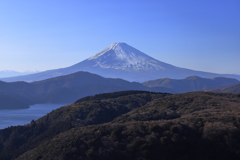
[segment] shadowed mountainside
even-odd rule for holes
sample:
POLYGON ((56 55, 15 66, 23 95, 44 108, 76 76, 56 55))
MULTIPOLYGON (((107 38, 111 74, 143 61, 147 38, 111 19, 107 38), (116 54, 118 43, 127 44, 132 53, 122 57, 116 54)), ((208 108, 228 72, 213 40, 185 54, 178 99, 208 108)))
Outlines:
POLYGON ((102 94, 91 97, 87 97, 82 99, 71 105, 66 106, 58 109, 50 113, 36 121, 34 121, 30 124, 25 126, 12 127, 0 130, 0 159, 11 159, 26 151, 35 147, 45 140, 53 138, 56 135, 71 128, 103 123, 108 122, 112 120, 116 117, 144 105, 156 97, 159 97, 168 95, 170 94, 144 92, 142 91, 122 91, 124 92, 108 93, 102 94))
POLYGON ((207 90, 207 91, 214 92, 230 93, 240 93, 240 83, 236 84, 234 84, 232 85, 220 87, 212 89, 207 90))
POLYGON ((68 75, 57 77, 41 81, 34 82, 30 83, 24 82, 8 82, 10 83, 0 81, 0 86, 1 90, 0 93, 6 95, 15 99, 23 102, 27 104, 46 103, 57 103, 61 104, 66 103, 71 103, 82 97, 103 93, 119 91, 130 90, 141 90, 161 92, 167 92, 174 93, 171 89, 160 87, 150 88, 142 85, 142 84, 135 82, 130 82, 120 79, 104 78, 98 75, 85 72, 79 72, 68 75))
POLYGON ((29 108, 29 105, 28 104, 21 101, 17 99, 15 99, 6 95, 2 94, 0 94, 0 109, 25 109, 29 108))
POLYGON ((168 88, 173 90, 177 93, 189 92, 205 90, 220 87, 235 84, 240 82, 236 79, 221 77, 212 78, 212 79, 203 78, 196 76, 192 76, 184 79, 176 80, 178 79, 172 79, 166 78, 148 81, 143 83, 142 84, 149 87, 163 87, 168 88))
POLYGON ((4 82, 0 81, 0 86, 1 90, 0 93, 26 104, 30 105, 40 103, 56 103, 60 104, 67 103, 71 103, 82 97, 103 93, 119 91, 130 90, 138 90, 159 92, 176 93, 204 90, 217 87, 232 84, 240 82, 236 79, 224 78, 219 78, 207 79, 194 76, 181 80, 163 79, 145 82, 141 84, 137 82, 130 82, 120 79, 105 78, 98 75, 87 72, 77 72, 69 75, 52 78, 46 80, 29 83, 25 82, 4 82))
POLYGON ((89 160, 132 159, 141 159, 190 160, 194 159, 203 160, 210 160, 214 159, 223 160, 227 159, 236 160, 240 158, 240 136, 240 94, 201 92, 196 92, 177 94, 173 95, 169 94, 157 93, 138 91, 126 91, 122 92, 108 93, 83 98, 70 105, 58 109, 52 112, 36 121, 24 126, 10 127, 0 131, 0 159, 10 160, 11 159, 24 160, 28 159, 35 160, 52 160, 56 159, 69 160, 89 160))

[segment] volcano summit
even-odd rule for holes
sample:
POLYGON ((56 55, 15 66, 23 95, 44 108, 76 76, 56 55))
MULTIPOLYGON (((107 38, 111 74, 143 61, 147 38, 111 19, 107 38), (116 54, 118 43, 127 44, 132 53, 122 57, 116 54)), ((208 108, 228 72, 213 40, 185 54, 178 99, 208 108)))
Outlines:
POLYGON ((205 78, 223 77, 234 78, 240 80, 240 75, 222 74, 218 74, 191 70, 178 67, 159 61, 132 47, 125 43, 113 43, 102 51, 89 58, 70 67, 51 70, 29 75, 21 76, 6 78, 2 78, 1 80, 10 82, 17 81, 24 81, 29 82, 43 80, 49 78, 65 75, 80 71, 85 71, 93 73, 100 75, 104 77, 113 78, 121 78, 130 81, 134 81, 141 82, 149 80, 164 78, 181 79, 191 76, 199 76, 205 78))
POLYGON ((160 70, 164 69, 163 67, 167 64, 161 63, 155 59, 128 45, 124 43, 114 43, 99 53, 86 60, 91 61, 92 61, 96 64, 94 65, 103 68, 110 68, 123 70, 128 71, 145 71, 156 70, 160 70))

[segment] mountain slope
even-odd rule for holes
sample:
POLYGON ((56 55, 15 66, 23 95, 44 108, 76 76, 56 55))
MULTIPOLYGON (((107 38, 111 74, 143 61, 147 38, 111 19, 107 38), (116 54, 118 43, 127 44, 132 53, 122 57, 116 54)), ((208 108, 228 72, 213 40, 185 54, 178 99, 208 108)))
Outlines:
POLYGON ((159 70, 163 70, 167 68, 174 68, 174 67, 165 63, 159 61, 151 57, 132 47, 124 43, 114 43, 99 53, 87 59, 86 61, 90 62, 95 64, 94 67, 109 68, 118 69, 128 71, 144 71, 159 70))
POLYGON ((134 81, 141 82, 154 79, 165 78, 172 78, 179 79, 194 75, 206 78, 223 77, 236 78, 240 80, 240 75, 217 74, 186 69, 174 66, 157 60, 130 46, 124 43, 114 43, 102 51, 91 57, 70 67, 57 69, 38 73, 25 76, 21 76, 9 78, 2 78, 2 80, 10 82, 15 81, 25 81, 29 82, 43 80, 48 78, 55 77, 63 75, 67 75, 79 71, 85 71, 93 73, 100 75, 104 77, 115 78, 121 78, 130 81, 134 81))
POLYGON ((240 102, 239 99, 239 94, 222 94, 204 93, 189 93, 155 98, 150 102, 143 106, 119 117, 123 122, 115 122, 118 118, 110 123, 85 127, 74 128, 56 136, 50 140, 43 143, 34 149, 27 152, 19 157, 17 160, 30 159, 50 159, 54 158, 67 160, 76 159, 87 160, 92 159, 96 160, 101 159, 107 160, 116 159, 124 159, 128 160, 137 159, 149 159, 154 160, 163 159, 190 160, 194 159, 203 160, 209 160, 216 159, 223 160, 227 159, 236 160, 240 158, 239 151, 240 147, 237 145, 240 141, 238 134, 240 133, 239 123, 236 119, 240 111, 238 106, 240 102), (128 119, 126 115, 135 116, 136 120, 128 119), (180 117, 171 116, 174 112, 180 117), (218 103, 219 107, 215 107, 213 103, 218 103))
POLYGON ((2 94, 0 94, 0 110, 3 109, 25 109, 29 108, 29 105, 23 101, 13 98, 13 97, 2 94))
POLYGON ((84 126, 95 124, 99 124, 111 121, 116 117, 120 115, 144 105, 156 97, 161 97, 169 94, 154 93, 139 91, 123 91, 125 92, 108 93, 84 98, 71 105, 66 106, 62 107, 35 121, 30 124, 25 126, 11 127, 0 131, 0 159, 4 159, 7 160, 12 158, 16 158, 16 154, 17 155, 35 147, 45 140, 52 138, 60 133, 75 127, 84 126))
POLYGON ((225 86, 212 89, 207 90, 207 91, 214 92, 230 93, 240 93, 240 83, 236 84, 225 86))
POLYGON ((103 93, 120 91, 129 90, 138 90, 159 92, 176 93, 180 93, 184 92, 204 90, 230 84, 238 83, 238 81, 234 79, 222 78, 206 79, 198 77, 189 77, 183 80, 175 80, 165 79, 153 81, 146 82, 142 84, 135 82, 130 82, 120 79, 105 78, 95 74, 80 71, 69 75, 61 76, 40 81, 30 83, 24 82, 0 82, 0 87, 1 89, 0 94, 3 94, 12 98, 23 102, 29 105, 35 104, 46 103, 54 103, 56 104, 71 103, 82 97, 103 93))
POLYGON ((9 160, 13 159, 22 160, 30 159, 35 160, 51 160, 55 159, 70 160, 99 160, 124 159, 128 160, 147 159, 155 160, 160 159, 193 160, 191 159, 206 160, 216 159, 223 160, 227 159, 236 160, 240 158, 239 149, 240 138, 239 115, 240 111, 239 107, 240 101, 240 94, 199 92, 194 92, 174 95, 168 94, 134 91, 126 91, 98 95, 84 98, 79 100, 73 104, 65 106, 54 111, 36 121, 24 126, 9 127, 0 131, 0 159, 9 160))
POLYGON ((130 90, 144 90, 148 91, 169 92, 173 92, 172 90, 167 88, 161 87, 150 88, 142 85, 142 84, 135 82, 129 82, 125 80, 119 79, 105 78, 98 75, 86 72, 80 72, 74 73, 69 75, 61 76, 44 80, 30 83, 24 82, 0 82, 1 93, 18 100, 24 102, 28 104, 45 103, 61 103, 59 104, 67 103, 71 103, 82 97, 102 93, 119 91, 130 90))
POLYGON ((178 79, 172 79, 166 78, 148 81, 143 83, 142 84, 149 87, 163 87, 168 88, 173 90, 177 93, 190 92, 194 91, 198 91, 210 89, 233 84, 239 83, 240 82, 236 79, 220 77, 213 78, 211 79, 203 78, 195 76, 191 76, 184 79, 176 80, 178 79))

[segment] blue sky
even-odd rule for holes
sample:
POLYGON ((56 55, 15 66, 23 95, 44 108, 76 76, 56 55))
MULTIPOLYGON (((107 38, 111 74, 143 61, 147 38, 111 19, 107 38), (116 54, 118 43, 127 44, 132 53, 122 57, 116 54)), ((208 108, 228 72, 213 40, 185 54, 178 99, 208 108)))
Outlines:
POLYGON ((220 73, 240 74, 240 0, 145 0, 104 0, 100 1, 94 0, 41 0, 37 1, 27 0, 2 0, 0 3, 0 70, 6 69, 19 71, 30 70, 46 70, 66 67, 79 62, 95 54, 111 44, 115 42, 124 42, 161 61, 180 67, 196 70, 220 73))

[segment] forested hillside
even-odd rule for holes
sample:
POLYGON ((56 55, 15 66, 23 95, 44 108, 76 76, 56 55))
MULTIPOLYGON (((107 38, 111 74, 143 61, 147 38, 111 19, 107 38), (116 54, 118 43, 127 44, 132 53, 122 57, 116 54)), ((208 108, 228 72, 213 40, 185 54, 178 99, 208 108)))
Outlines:
POLYGON ((240 93, 240 83, 238 83, 236 84, 230 85, 216 88, 208 90, 207 91, 215 92, 230 93, 240 93))
POLYGON ((142 84, 149 87, 162 87, 174 90, 175 93, 191 92, 195 91, 199 91, 221 87, 235 84, 239 83, 239 80, 231 78, 220 77, 212 78, 213 79, 208 78, 204 78, 196 76, 191 76, 184 79, 173 79, 165 78, 147 81, 143 83, 142 84))
POLYGON ((153 160, 158 159, 173 160, 190 160, 194 159, 203 160, 224 160, 228 159, 235 160, 240 159, 240 94, 200 92, 196 92, 177 94, 173 95, 164 93, 158 93, 138 91, 126 91, 122 92, 108 93, 83 98, 70 105, 58 109, 52 112, 36 121, 24 126, 9 127, 0 131, 0 159, 9 160, 14 159, 21 160, 25 160, 29 159, 34 160, 73 160, 77 159, 82 160, 97 159, 95 160, 126 159, 146 159, 153 160))

